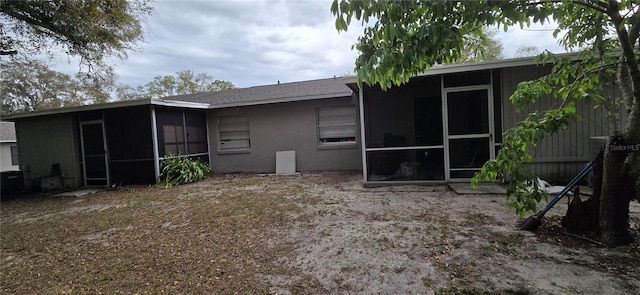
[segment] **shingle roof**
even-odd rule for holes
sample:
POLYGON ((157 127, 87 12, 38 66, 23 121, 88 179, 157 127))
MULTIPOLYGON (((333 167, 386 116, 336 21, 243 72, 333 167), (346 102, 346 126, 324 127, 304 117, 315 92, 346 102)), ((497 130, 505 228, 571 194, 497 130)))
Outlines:
POLYGON ((164 100, 185 101, 211 104, 212 108, 218 108, 272 103, 296 101, 319 99, 326 98, 351 96, 352 90, 344 84, 342 77, 325 79, 268 85, 234 89, 222 91, 165 97, 161 98, 164 100))
POLYGON ((46 110, 40 111, 15 114, 4 116, 5 119, 14 120, 22 118, 65 113, 143 105, 159 105, 206 109, 266 104, 343 97, 351 96, 352 90, 345 85, 344 78, 334 78, 259 86, 214 92, 172 96, 168 97, 106 103, 46 110))
POLYGON ((15 126, 13 122, 0 122, 0 142, 16 142, 16 139, 15 126))

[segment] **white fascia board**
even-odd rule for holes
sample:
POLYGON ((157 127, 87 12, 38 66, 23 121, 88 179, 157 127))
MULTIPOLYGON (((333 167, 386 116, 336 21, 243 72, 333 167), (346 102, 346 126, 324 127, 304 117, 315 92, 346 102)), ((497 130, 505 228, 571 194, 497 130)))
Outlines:
POLYGON ((150 102, 151 105, 161 106, 174 107, 186 108, 195 109, 210 109, 211 105, 207 103, 201 103, 182 101, 169 100, 157 99, 151 99, 150 102))

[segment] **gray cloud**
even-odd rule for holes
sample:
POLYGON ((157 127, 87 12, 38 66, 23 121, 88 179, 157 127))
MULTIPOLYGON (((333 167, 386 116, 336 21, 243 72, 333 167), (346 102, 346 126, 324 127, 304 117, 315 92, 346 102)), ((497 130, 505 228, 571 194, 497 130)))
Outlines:
MULTIPOLYGON (((190 69, 197 73, 207 73, 216 79, 227 80, 241 87, 323 78, 342 75, 353 70, 356 54, 351 48, 363 30, 358 22, 352 23, 349 31, 338 33, 334 26, 334 19, 330 11, 331 0, 283 1, 264 0, 210 1, 190 1, 172 0, 156 2, 154 13, 145 22, 145 43, 140 44, 141 52, 131 53, 126 61, 114 60, 119 78, 118 83, 134 86, 144 84, 159 75, 169 75, 181 70, 190 69)), ((498 35, 503 41, 506 57, 512 56, 518 46, 532 44, 540 47, 541 41, 539 36, 532 36, 512 32, 498 35)), ((78 70, 63 64, 60 68, 78 70)), ((551 37, 544 37, 552 43, 556 43, 551 37)))
POLYGON ((141 45, 143 52, 131 54, 128 60, 118 66, 119 83, 133 85, 144 84, 155 76, 171 74, 184 69, 207 73, 218 79, 228 80, 241 87, 288 81, 322 78, 342 74, 352 70, 354 53, 350 49, 361 30, 355 28, 347 33, 338 33, 333 26, 333 17, 329 11, 330 0, 317 1, 160 1, 156 3, 154 14, 146 21, 145 43, 141 45))

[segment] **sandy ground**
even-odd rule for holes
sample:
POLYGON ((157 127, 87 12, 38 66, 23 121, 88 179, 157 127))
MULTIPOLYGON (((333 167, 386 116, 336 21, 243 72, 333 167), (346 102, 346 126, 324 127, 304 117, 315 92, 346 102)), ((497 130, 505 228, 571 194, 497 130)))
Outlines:
MULTIPOLYGON (((35 197, 1 204, 0 293, 7 294, 118 294, 438 294, 640 294, 640 243, 613 249, 564 233, 558 224, 567 207, 564 199, 545 216, 543 226, 535 233, 515 229, 521 220, 508 209, 503 195, 459 195, 444 186, 399 186, 363 188, 361 173, 304 174, 287 177, 248 174, 214 175, 206 181, 167 189, 159 187, 129 187, 78 197, 35 197)), ((632 201, 631 228, 636 237, 640 231, 640 205, 632 201)))
MULTIPOLYGON (((519 221, 515 214, 507 209, 504 195, 457 195, 443 186, 401 186, 374 188, 363 188, 359 174, 303 175, 309 193, 318 197, 318 201, 306 205, 302 218, 298 217, 286 235, 288 240, 299 245, 294 252, 278 260, 282 265, 298 270, 291 275, 268 276, 275 294, 305 293, 310 294, 605 294, 640 294, 640 256, 637 242, 631 246, 610 249, 589 241, 564 234, 558 226, 559 218, 566 209, 566 203, 560 202, 545 218, 545 224, 535 233, 515 229, 519 221)), ((632 228, 637 235, 640 215, 638 203, 632 202, 632 228)))

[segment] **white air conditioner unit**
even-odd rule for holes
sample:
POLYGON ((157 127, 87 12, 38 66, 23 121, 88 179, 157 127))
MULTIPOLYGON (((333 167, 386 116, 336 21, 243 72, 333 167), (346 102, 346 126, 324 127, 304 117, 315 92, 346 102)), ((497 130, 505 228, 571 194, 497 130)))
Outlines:
POLYGON ((276 175, 292 175, 296 174, 296 160, 295 151, 277 151, 276 154, 276 175))

